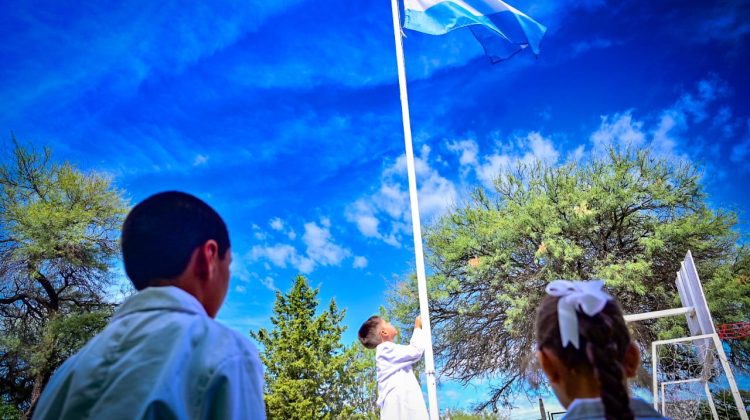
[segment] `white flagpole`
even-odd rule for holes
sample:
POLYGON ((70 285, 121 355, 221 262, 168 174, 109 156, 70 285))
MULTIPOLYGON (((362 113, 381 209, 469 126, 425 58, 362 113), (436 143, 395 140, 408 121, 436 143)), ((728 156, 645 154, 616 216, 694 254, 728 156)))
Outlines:
POLYGON ((425 268, 418 201, 414 159, 406 83, 406 78, 399 12, 398 0, 391 0, 399 83, 404 132, 409 189, 415 253, 419 296, 420 314, 422 321, 422 328, 426 336, 425 351, 425 365, 430 416, 431 420, 439 420, 439 415, 436 390, 436 382, 432 342, 431 327, 429 315, 425 268))

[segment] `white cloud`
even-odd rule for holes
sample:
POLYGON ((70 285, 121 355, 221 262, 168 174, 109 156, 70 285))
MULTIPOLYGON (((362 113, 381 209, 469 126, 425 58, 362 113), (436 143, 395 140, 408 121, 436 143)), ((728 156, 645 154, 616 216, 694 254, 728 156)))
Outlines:
POLYGON ((194 160, 193 162, 193 166, 200 166, 204 165, 208 161, 209 157, 205 155, 199 154, 197 155, 196 155, 194 160))
POLYGON ((533 161, 540 161, 544 163, 552 164, 557 163, 560 153, 555 148, 551 141, 543 137, 537 132, 532 132, 528 134, 526 138, 529 142, 530 150, 522 158, 524 162, 528 164, 533 163, 533 161))
POLYGON ((279 217, 275 217, 269 221, 269 224, 272 229, 276 231, 282 231, 284 228, 284 222, 279 217))
POLYGON ((273 277, 267 276, 260 280, 263 285, 267 288, 272 291, 274 291, 277 289, 275 285, 273 277))
POLYGON ((368 263, 368 261, 365 257, 361 256, 355 256, 353 262, 353 268, 360 269, 358 268, 363 268, 367 267, 368 263))
POLYGON ((652 152, 659 156, 671 156, 677 153, 678 140, 675 137, 676 132, 684 129, 686 123, 683 115, 673 110, 667 110, 661 115, 658 126, 652 132, 652 139, 650 145, 652 152))
MULTIPOLYGON (((399 247, 403 235, 411 232, 411 218, 408 185, 406 174, 406 156, 402 155, 382 170, 380 183, 372 194, 359 198, 347 207, 345 214, 348 221, 352 222, 365 237, 378 239, 392 246, 399 247)), ((457 192, 454 183, 440 174, 437 169, 430 166, 429 161, 430 147, 422 146, 419 157, 415 157, 415 170, 417 179, 420 213, 423 223, 443 213, 456 200, 457 192)))
POLYGON ((361 199, 354 202, 350 207, 347 217, 350 221, 355 223, 358 229, 364 236, 369 237, 379 238, 380 234, 378 230, 379 221, 375 214, 377 211, 374 207, 364 199, 361 199))
POLYGON ((459 162, 462 167, 475 165, 477 164, 478 146, 474 140, 468 139, 447 143, 448 150, 460 153, 459 162))
POLYGON ((688 152, 694 152, 698 145, 692 144, 688 149, 688 134, 691 127, 707 121, 715 128, 721 128, 724 137, 733 132, 731 108, 725 106, 720 108, 713 117, 711 108, 716 101, 728 95, 728 88, 725 82, 716 77, 709 77, 698 82, 693 91, 683 93, 673 104, 660 112, 656 124, 648 128, 645 122, 634 118, 631 111, 602 117, 601 125, 590 137, 594 154, 600 156, 606 153, 609 147, 628 147, 634 149, 649 148, 655 156, 668 159, 683 160, 688 159, 688 152))
POLYGON ((266 20, 296 4, 298 0, 266 2, 258 1, 248 7, 247 2, 227 3, 222 7, 207 8, 195 3, 175 4, 145 3, 141 5, 118 3, 98 10, 95 19, 85 14, 66 20, 65 30, 55 30, 56 26, 32 8, 19 5, 18 13, 29 30, 17 33, 18 41, 7 45, 11 50, 32 44, 55 52, 34 57, 29 56, 16 64, 20 70, 11 83, 15 90, 0 91, 1 102, 8 103, 7 98, 17 98, 15 110, 21 116, 27 107, 52 98, 64 106, 88 94, 92 88, 106 89, 105 94, 131 93, 154 72, 169 75, 180 74, 185 68, 234 44, 250 33, 258 31, 266 20), (107 31, 114 23, 118 31, 107 31), (33 93, 25 95, 17 94, 24 91, 33 93), (96 57, 96 63, 92 64, 91 57, 96 57), (170 31, 162 30, 169 25, 170 31), (21 77, 22 72, 30 77, 21 77), (138 18, 147 15, 149 19, 138 18))
POLYGON ((590 50, 601 49, 605 49, 610 47, 614 45, 619 45, 621 42, 613 42, 612 40, 599 38, 584 41, 573 44, 572 49, 572 56, 576 56, 581 54, 590 50))
MULTIPOLYGON (((293 261, 296 257, 291 256, 295 251, 283 246, 275 247, 255 247, 246 255, 233 257, 232 263, 230 267, 230 271, 233 278, 240 280, 243 284, 236 285, 234 290, 240 293, 245 293, 247 289, 245 283, 253 281, 258 281, 265 287, 272 291, 276 289, 272 278, 268 276, 261 278, 257 273, 248 271, 247 263, 262 258, 272 258, 281 265, 285 265, 289 261, 293 261)), ((264 263, 265 269, 269 271, 272 267, 268 263, 264 263)))
POLYGON ((579 146, 575 148, 572 152, 569 153, 568 160, 576 162, 578 162, 582 160, 585 154, 585 145, 579 145, 579 146))
POLYGON ((302 239, 306 246, 306 250, 307 256, 317 264, 326 266, 331 265, 339 265, 342 260, 352 254, 349 250, 334 243, 330 231, 330 221, 324 218, 319 225, 313 222, 307 223, 304 226, 305 233, 303 235, 302 239))
POLYGON ((743 140, 733 146, 730 157, 731 161, 737 163, 744 163, 743 167, 746 169, 750 168, 750 162, 747 160, 750 159, 750 118, 747 121, 747 131, 743 140))
POLYGON ((251 274, 246 265, 243 258, 238 256, 234 256, 230 265, 230 272, 232 277, 236 278, 241 281, 246 282, 250 281, 251 274))
POLYGON ((276 217, 269 220, 269 225, 271 228, 273 230, 281 233, 291 240, 296 240, 297 235, 294 229, 288 226, 288 225, 285 221, 278 217, 276 217))
POLYGON ((725 106, 721 107, 714 117, 712 121, 712 127, 721 129, 723 135, 727 138, 731 138, 740 124, 733 123, 733 117, 731 107, 725 106))
POLYGON ((625 147, 640 148, 647 142, 643 130, 643 123, 639 121, 634 121, 630 111, 623 114, 616 114, 612 117, 606 116, 602 116, 600 126, 590 137, 596 155, 601 155, 606 154, 609 147, 625 147))
POLYGON ((265 246, 254 246, 251 250, 251 257, 256 260, 263 258, 267 259, 276 266, 283 268, 287 268, 287 263, 298 258, 296 249, 293 246, 285 244, 275 244, 277 245, 265 246))
POLYGON ((466 176, 470 170, 474 171, 476 177, 486 188, 492 188, 494 180, 500 175, 515 168, 519 165, 531 165, 538 161, 551 165, 559 162, 560 152, 555 147, 551 140, 544 137, 539 133, 534 131, 506 142, 516 146, 514 151, 496 150, 490 154, 479 157, 479 149, 475 140, 464 140, 448 144, 448 149, 459 154, 459 162, 462 168, 462 176, 466 176))
MULTIPOLYGON (((327 218, 322 218, 319 223, 311 222, 304 224, 304 233, 302 237, 302 241, 305 247, 304 251, 290 244, 281 243, 254 246, 248 255, 253 261, 266 260, 264 267, 268 270, 272 269, 268 262, 274 266, 282 268, 293 267, 302 273, 308 274, 319 266, 338 266, 345 259, 351 256, 351 251, 347 248, 336 243, 331 233, 331 221, 327 218)), ((268 284, 264 283, 269 289, 274 289, 273 282, 270 278, 268 284)), ((290 231, 295 238, 297 235, 290 231)))

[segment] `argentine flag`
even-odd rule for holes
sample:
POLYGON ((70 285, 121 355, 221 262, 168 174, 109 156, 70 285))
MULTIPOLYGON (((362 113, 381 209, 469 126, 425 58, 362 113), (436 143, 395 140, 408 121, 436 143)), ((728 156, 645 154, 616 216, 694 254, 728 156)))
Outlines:
POLYGON ((547 28, 522 12, 499 0, 404 0, 405 6, 404 28, 434 35, 441 35, 458 28, 469 27, 476 38, 482 45, 487 55, 493 63, 507 59, 529 46, 534 54, 539 54, 539 45, 547 28))

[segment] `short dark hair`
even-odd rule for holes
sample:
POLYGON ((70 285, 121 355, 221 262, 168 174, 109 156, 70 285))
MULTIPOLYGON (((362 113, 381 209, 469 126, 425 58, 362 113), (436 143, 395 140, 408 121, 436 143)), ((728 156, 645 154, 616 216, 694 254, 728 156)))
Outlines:
POLYGON ((369 349, 373 349, 377 347, 377 345, 381 344, 382 340, 379 333, 379 327, 382 321, 382 318, 378 316, 372 316, 364 322, 360 328, 358 333, 358 337, 363 346, 369 349))
POLYGON ((167 280, 176 278, 185 270, 195 249, 211 239, 215 240, 218 245, 219 256, 222 260, 230 246, 228 231, 224 222, 217 212, 203 201, 187 193, 175 191, 169 191, 153 195, 142 201, 131 210, 123 223, 121 242, 125 271, 138 291, 150 286, 156 280, 167 280))

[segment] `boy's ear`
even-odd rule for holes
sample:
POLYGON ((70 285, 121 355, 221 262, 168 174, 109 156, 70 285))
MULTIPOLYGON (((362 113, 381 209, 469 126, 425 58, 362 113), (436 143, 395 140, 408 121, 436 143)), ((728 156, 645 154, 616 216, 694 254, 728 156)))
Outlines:
POLYGON ((192 259, 192 264, 194 275, 198 278, 204 281, 208 280, 215 270, 216 260, 218 253, 218 243, 212 239, 207 241, 194 251, 192 259))
POLYGON ((637 346, 632 342, 631 343, 626 351, 623 364, 627 378, 632 378, 636 376, 637 370, 641 363, 640 352, 637 346))
POLYGON ((562 376, 562 363, 556 355, 547 349, 543 348, 537 351, 537 357, 544 372, 550 382, 551 383, 555 384, 559 382, 562 376))

